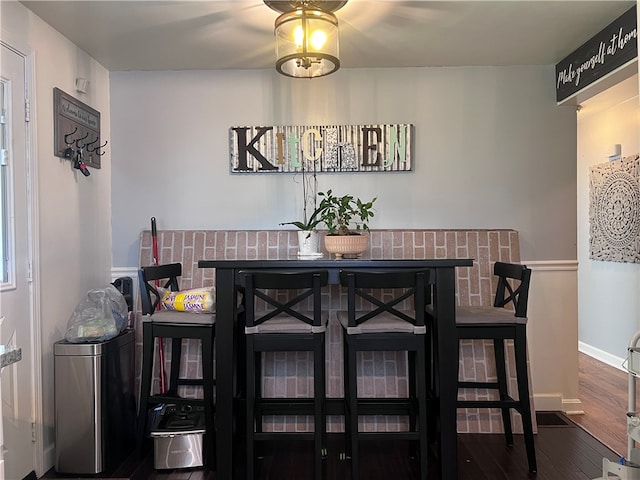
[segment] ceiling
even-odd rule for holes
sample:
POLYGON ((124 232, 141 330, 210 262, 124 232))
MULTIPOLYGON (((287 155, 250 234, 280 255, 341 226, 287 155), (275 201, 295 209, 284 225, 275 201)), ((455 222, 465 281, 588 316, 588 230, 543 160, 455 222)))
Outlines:
MULTIPOLYGON (((340 23, 340 58, 342 68, 503 65, 545 65, 557 63, 634 5, 636 1, 562 0, 540 1, 511 0, 493 1, 458 1, 351 0, 336 13, 340 23)), ((25 0, 21 2, 109 70, 263 69, 274 67, 273 25, 278 13, 259 0, 212 0, 186 1, 182 0, 106 1, 37 1, 25 0)))

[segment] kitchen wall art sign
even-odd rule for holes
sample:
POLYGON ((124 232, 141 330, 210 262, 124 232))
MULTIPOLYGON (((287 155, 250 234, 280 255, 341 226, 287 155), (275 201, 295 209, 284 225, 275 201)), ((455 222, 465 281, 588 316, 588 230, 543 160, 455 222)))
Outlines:
POLYGON ((639 176, 639 161, 640 155, 636 154, 619 160, 600 164, 590 167, 590 197, 589 212, 590 228, 589 251, 590 258, 596 260, 630 263, 640 263, 640 199, 639 176))
POLYGON ((413 131, 412 124, 390 124, 388 125, 320 125, 298 126, 238 126, 229 128, 230 168, 232 173, 295 173, 312 170, 318 173, 327 172, 403 172, 412 170, 413 131))

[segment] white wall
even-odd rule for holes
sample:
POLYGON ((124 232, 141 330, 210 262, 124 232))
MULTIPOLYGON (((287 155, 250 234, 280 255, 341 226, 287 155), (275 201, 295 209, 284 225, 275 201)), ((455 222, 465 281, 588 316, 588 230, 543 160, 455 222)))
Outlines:
POLYGON ((576 236, 575 186, 576 127, 574 107, 558 107, 555 102, 555 75, 553 66, 425 68, 401 69, 343 69, 333 75, 309 81, 290 79, 269 71, 111 72, 113 191, 113 263, 116 268, 138 266, 138 239, 141 231, 150 227, 150 217, 156 216, 159 229, 277 229, 280 222, 298 219, 301 211, 300 188, 292 175, 229 174, 229 127, 245 125, 412 123, 415 127, 414 173, 326 174, 319 176, 320 190, 349 191, 363 197, 378 196, 377 213, 371 228, 514 228, 520 232, 523 260, 575 260, 576 236))
POLYGON ((410 123, 414 124, 414 173, 338 174, 319 175, 319 188, 351 192, 366 199, 378 195, 376 216, 371 228, 514 228, 520 232, 521 258, 535 268, 530 299, 531 336, 529 344, 536 408, 580 412, 577 377, 576 202, 576 107, 555 105, 555 72, 552 66, 521 67, 484 67, 388 69, 344 69, 329 77, 308 81, 290 80, 272 71, 117 72, 111 74, 113 157, 113 263, 123 273, 138 266, 138 240, 141 230, 149 229, 151 216, 158 218, 158 229, 277 229, 280 222, 299 219, 301 210, 301 187, 290 174, 229 174, 229 127, 245 125, 276 125, 410 123), (552 346, 547 340, 550 330, 557 336, 552 346))
MULTIPOLYGON (((38 208, 39 253, 40 303, 42 350, 42 420, 44 431, 45 469, 53 466, 54 421, 53 375, 53 343, 63 338, 70 314, 89 289, 110 283, 111 256, 111 149, 107 146, 100 170, 91 169, 91 177, 85 177, 72 168, 69 161, 61 160, 53 155, 53 88, 58 87, 101 112, 101 136, 111 141, 109 107, 109 75, 105 69, 19 3, 12 1, 1 1, 2 39, 22 50, 31 50, 35 59, 35 98, 31 98, 31 122, 35 136, 38 208), (90 80, 89 94, 78 96, 74 90, 76 76, 90 80)), ((30 350, 22 344, 24 355, 32 355, 30 350)), ((25 304, 25 322, 29 317, 29 307, 25 304)))
POLYGON ((638 74, 583 103, 578 118, 578 261, 579 339, 582 350, 619 368, 626 355, 626 348, 631 337, 640 327, 640 265, 634 264, 596 261, 589 259, 589 167, 608 161, 608 157, 614 154, 614 144, 622 144, 622 156, 640 153, 640 105, 638 97, 638 74))

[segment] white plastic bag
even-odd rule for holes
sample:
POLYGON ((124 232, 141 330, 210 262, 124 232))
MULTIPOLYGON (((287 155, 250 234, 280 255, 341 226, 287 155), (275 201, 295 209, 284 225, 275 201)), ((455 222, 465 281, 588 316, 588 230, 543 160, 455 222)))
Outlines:
POLYGON ((111 284, 106 287, 90 290, 86 298, 77 305, 69 319, 65 339, 72 343, 95 342, 105 341, 115 337, 125 329, 127 322, 128 309, 124 296, 111 284))

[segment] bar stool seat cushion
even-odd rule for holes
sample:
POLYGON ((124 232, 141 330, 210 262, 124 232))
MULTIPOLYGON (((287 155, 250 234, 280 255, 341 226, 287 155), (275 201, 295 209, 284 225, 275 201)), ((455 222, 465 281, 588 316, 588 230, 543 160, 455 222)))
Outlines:
POLYGON ((153 315, 147 315, 143 317, 143 322, 150 322, 167 324, 196 325, 212 325, 216 323, 216 314, 206 313, 194 313, 166 310, 162 310, 153 313, 153 315))
MULTIPOLYGON (((311 325, 303 321, 285 314, 281 314, 252 327, 245 327, 245 334, 291 334, 324 333, 327 325, 329 316, 328 312, 322 312, 321 317, 321 325, 317 326, 311 325)), ((312 317, 314 312, 299 312, 308 317, 312 317)))
MULTIPOLYGON (((343 327, 346 331, 348 335, 361 334, 386 333, 403 333, 426 334, 426 326, 415 326, 408 322, 392 314, 388 314, 382 313, 377 316, 365 321, 354 327, 348 327, 348 315, 347 311, 337 311, 337 317, 343 327)), ((357 311, 355 316, 359 317, 368 312, 365 311, 357 311)), ((405 312, 408 316, 414 312, 410 312, 405 312)))

